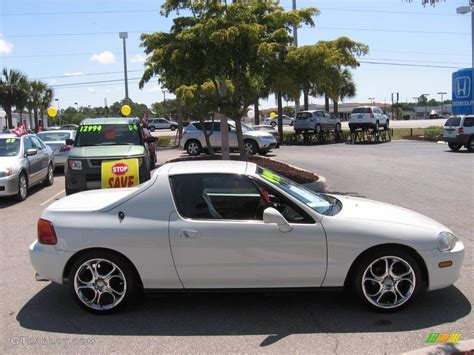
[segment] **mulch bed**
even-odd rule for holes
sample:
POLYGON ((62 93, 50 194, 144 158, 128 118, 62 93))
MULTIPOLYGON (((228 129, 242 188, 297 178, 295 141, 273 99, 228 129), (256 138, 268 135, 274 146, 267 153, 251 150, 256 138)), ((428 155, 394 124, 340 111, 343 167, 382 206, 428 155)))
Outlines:
POLYGON ((413 136, 407 135, 409 136, 403 136, 400 138, 407 140, 411 140, 424 141, 428 141, 426 140, 425 140, 423 135, 411 135, 413 136))
MULTIPOLYGON (((263 167, 273 171, 283 176, 300 184, 305 184, 314 182, 319 180, 319 176, 315 174, 289 165, 275 160, 258 156, 249 156, 249 161, 263 167)), ((167 163, 185 161, 208 160, 219 160, 222 158, 218 155, 216 156, 182 157, 169 160, 167 163)), ((239 160, 240 156, 232 155, 230 160, 239 160)))

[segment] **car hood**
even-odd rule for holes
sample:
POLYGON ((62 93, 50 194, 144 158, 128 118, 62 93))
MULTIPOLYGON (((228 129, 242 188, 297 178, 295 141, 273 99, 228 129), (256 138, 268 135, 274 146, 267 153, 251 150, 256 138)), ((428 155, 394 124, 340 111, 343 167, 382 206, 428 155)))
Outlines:
POLYGON ((50 205, 47 209, 49 211, 58 211, 65 212, 72 211, 76 212, 83 211, 98 211, 122 199, 136 191, 137 187, 131 188, 111 189, 91 190, 77 193, 64 197, 50 205))
POLYGON ((262 131, 247 131, 243 133, 244 136, 249 137, 256 137, 254 138, 263 137, 269 137, 267 136, 273 137, 273 135, 268 132, 262 131))
POLYGON ((135 145, 113 145, 111 146, 95 146, 75 147, 69 152, 69 157, 82 158, 110 157, 124 157, 142 155, 144 154, 145 150, 143 146, 135 145))
POLYGON ((444 231, 450 231, 448 228, 433 219, 411 210, 386 203, 381 202, 368 199, 353 197, 338 195, 330 195, 341 201, 343 206, 341 211, 333 217, 337 218, 353 219, 409 225, 433 230, 444 231))

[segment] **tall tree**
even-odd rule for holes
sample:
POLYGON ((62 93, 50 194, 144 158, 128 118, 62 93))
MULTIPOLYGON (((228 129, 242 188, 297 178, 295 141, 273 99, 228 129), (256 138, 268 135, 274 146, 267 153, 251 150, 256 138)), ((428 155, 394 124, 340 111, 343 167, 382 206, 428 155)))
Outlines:
POLYGON ((333 101, 333 111, 337 116, 338 110, 338 105, 339 99, 342 103, 346 99, 355 97, 356 93, 356 86, 351 73, 347 68, 341 71, 338 76, 334 77, 334 93, 330 96, 333 101))
POLYGON ((2 72, 2 76, 0 78, 0 104, 5 110, 7 116, 7 120, 8 128, 13 128, 12 111, 12 107, 23 104, 22 99, 25 94, 25 90, 27 86, 27 76, 20 71, 12 69, 3 68, 2 72))
POLYGON ((162 7, 163 13, 168 16, 171 12, 184 9, 189 10, 190 16, 176 17, 170 33, 162 32, 151 34, 142 34, 142 45, 149 56, 145 64, 146 68, 140 83, 140 88, 155 75, 159 76, 161 84, 174 94, 181 85, 196 85, 213 84, 216 101, 222 112, 235 121, 241 157, 245 157, 241 120, 249 105, 254 104, 255 100, 268 84, 270 72, 267 63, 277 56, 283 46, 289 46, 293 40, 290 34, 291 28, 302 24, 315 25, 311 17, 318 12, 313 8, 291 11, 286 11, 274 1, 249 0, 228 4, 213 0, 167 0, 162 7), (222 83, 229 83, 224 89, 222 83))
POLYGON ((49 88, 45 82, 38 80, 34 80, 30 82, 30 91, 29 95, 30 105, 32 108, 34 117, 34 121, 35 129, 37 130, 39 126, 39 120, 38 116, 44 105, 45 97, 46 93, 49 88))

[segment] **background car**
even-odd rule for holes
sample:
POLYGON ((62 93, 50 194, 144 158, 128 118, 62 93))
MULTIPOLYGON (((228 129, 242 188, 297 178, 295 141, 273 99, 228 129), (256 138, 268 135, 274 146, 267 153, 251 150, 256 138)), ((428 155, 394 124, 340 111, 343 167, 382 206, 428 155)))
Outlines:
MULTIPOLYGON (((398 311, 413 301, 426 290, 434 290, 451 286, 459 277, 464 257, 464 245, 447 227, 421 214, 385 203, 350 196, 318 194, 279 175, 249 162, 235 161, 193 161, 166 164, 158 169, 150 181, 135 188, 116 190, 89 191, 65 197, 48 206, 38 222, 38 238, 30 247, 30 258, 38 278, 66 285, 79 305, 93 313, 109 313, 120 309, 134 301, 143 289, 187 291, 192 290, 236 290, 318 288, 352 288, 362 304, 380 312, 398 311)), ((49 298, 54 307, 58 300, 49 298)))
MULTIPOLYGON (((268 118, 264 118, 263 123, 267 125, 272 125, 270 126, 274 127, 278 125, 278 117, 270 118, 272 117, 266 117, 268 118)), ((286 115, 282 115, 282 121, 283 125, 286 125, 293 126, 294 122, 294 118, 290 117, 286 115)))
POLYGON ((349 123, 349 127, 351 131, 355 131, 357 129, 372 129, 378 131, 381 126, 386 130, 389 129, 389 118, 387 114, 385 114, 383 110, 377 106, 361 106, 353 109, 351 113, 349 123))
POLYGON ((147 128, 152 132, 156 130, 157 129, 169 129, 173 131, 177 129, 178 127, 178 123, 173 121, 168 120, 164 118, 150 118, 152 119, 148 119, 147 128))
POLYGON ((469 152, 474 152, 474 116, 470 115, 468 116, 453 116, 448 119, 445 123, 443 130, 443 140, 448 143, 449 148, 454 151, 457 151, 464 145, 469 152))
POLYGON ((310 131, 317 133, 324 131, 330 131, 332 130, 337 131, 341 131, 341 125, 340 120, 336 116, 332 115, 328 112, 321 110, 310 110, 306 111, 302 111, 297 114, 296 119, 294 125, 294 129, 297 134, 310 131))
MULTIPOLYGON (((242 128, 246 154, 251 155, 258 154, 263 155, 267 154, 270 150, 276 147, 277 143, 273 135, 266 132, 252 130, 249 126, 242 124, 242 128)), ((189 155, 199 155, 206 146, 205 137, 200 122, 190 122, 188 126, 184 129, 181 142, 181 146, 186 150, 189 155)), ((204 127, 210 134, 210 142, 213 148, 220 149, 221 145, 221 136, 220 121, 205 121, 204 127)), ((229 121, 228 125, 229 131, 228 135, 229 139, 229 145, 230 149, 234 150, 238 149, 237 133, 234 124, 229 121)))
POLYGON ((64 130, 77 130, 79 127, 79 125, 75 124, 65 124, 61 126, 61 129, 64 130))
POLYGON ((37 133, 37 137, 38 137, 48 146, 53 150, 54 154, 54 163, 55 167, 64 167, 67 161, 67 158, 72 147, 72 145, 67 144, 67 140, 75 140, 76 130, 54 130, 52 131, 45 131, 37 133))
POLYGON ((256 131, 261 131, 269 133, 274 136, 277 143, 276 149, 277 148, 279 148, 280 144, 280 135, 278 131, 271 125, 255 125, 250 127, 256 131))
POLYGON ((52 185, 54 181, 54 168, 53 151, 34 135, 29 135, 18 136, 11 134, 0 134, 0 196, 10 196, 15 195, 18 200, 22 201, 26 199, 28 194, 28 189, 42 182, 46 187, 52 185))

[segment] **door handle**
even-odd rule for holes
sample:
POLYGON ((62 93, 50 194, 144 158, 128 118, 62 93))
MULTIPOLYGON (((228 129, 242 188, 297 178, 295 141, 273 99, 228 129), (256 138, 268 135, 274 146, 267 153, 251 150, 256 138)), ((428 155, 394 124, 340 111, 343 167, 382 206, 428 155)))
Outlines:
POLYGON ((197 230, 187 229, 183 229, 182 231, 181 229, 178 236, 181 238, 189 239, 198 237, 199 236, 199 232, 197 230))

